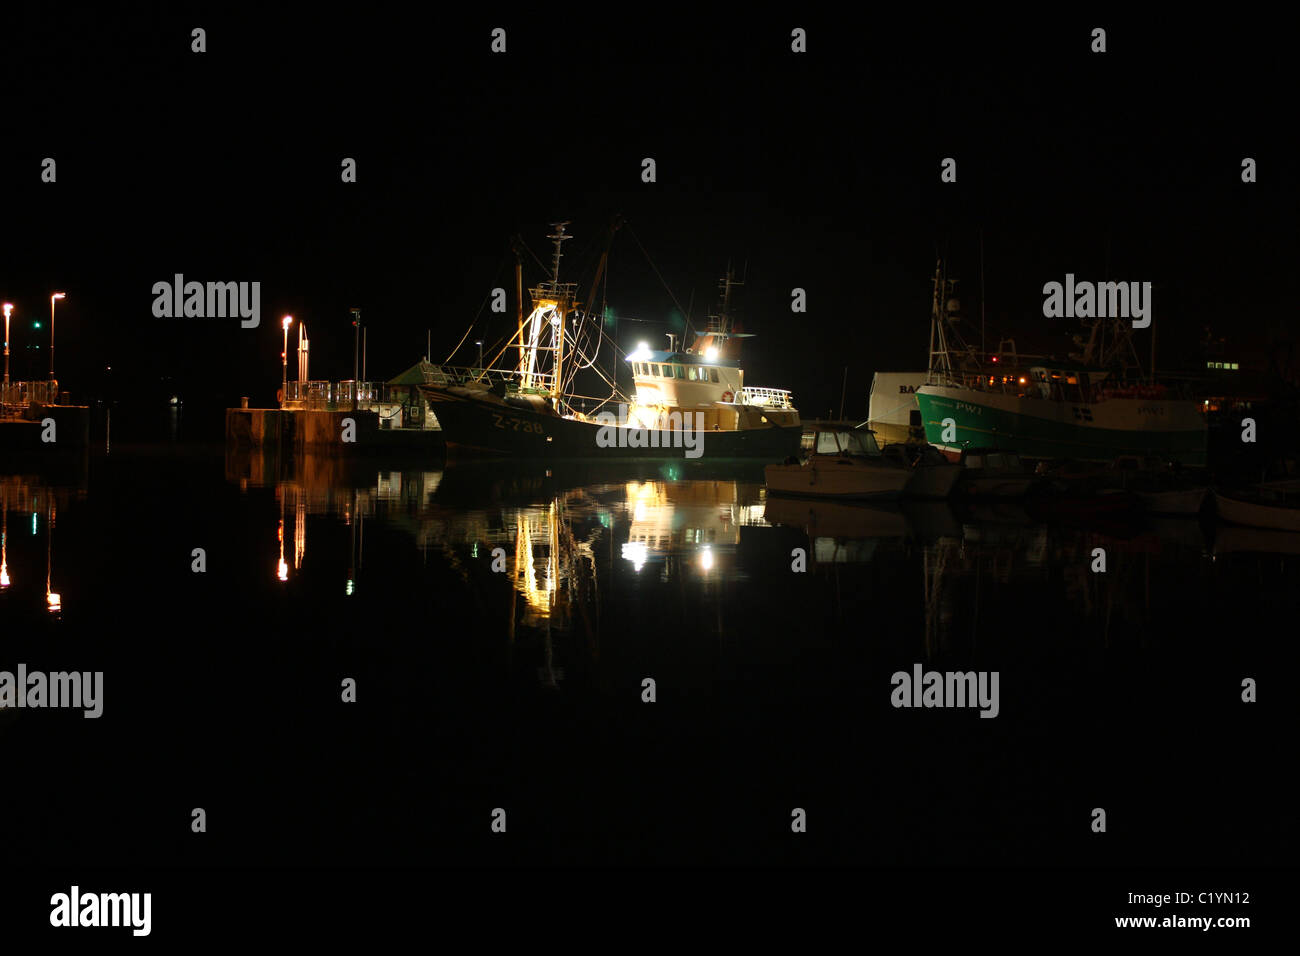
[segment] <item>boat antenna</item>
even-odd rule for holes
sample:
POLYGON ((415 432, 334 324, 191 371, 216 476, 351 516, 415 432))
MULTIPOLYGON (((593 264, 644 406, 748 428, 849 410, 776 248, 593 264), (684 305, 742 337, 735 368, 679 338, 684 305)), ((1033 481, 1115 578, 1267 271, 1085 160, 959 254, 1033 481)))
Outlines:
POLYGON ((985 330, 985 297, 984 274, 984 248, 982 231, 982 227, 980 230, 980 263, 981 307, 981 369, 983 368, 984 362, 987 357, 985 330))

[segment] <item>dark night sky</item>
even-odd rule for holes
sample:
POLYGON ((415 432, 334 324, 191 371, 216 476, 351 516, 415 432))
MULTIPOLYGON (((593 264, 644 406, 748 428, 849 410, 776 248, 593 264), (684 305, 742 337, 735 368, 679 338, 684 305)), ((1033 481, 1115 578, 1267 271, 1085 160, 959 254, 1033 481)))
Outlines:
MULTIPOLYGON (((78 399, 175 390, 193 404, 270 403, 279 378, 279 316, 289 311, 309 324, 315 377, 351 377, 350 307, 361 307, 370 331, 370 377, 388 377, 418 359, 431 328, 436 359, 446 357, 494 284, 513 288, 508 241, 515 231, 545 260, 550 219, 572 219, 567 279, 588 279, 597 239, 614 213, 623 213, 681 300, 702 316, 728 259, 749 265, 743 297, 747 383, 791 387, 806 415, 837 405, 842 367, 849 365, 850 411, 863 411, 872 370, 923 368, 933 260, 943 250, 977 320, 983 230, 988 338, 1013 333, 1023 349, 1063 350, 1067 328, 1041 318, 1042 283, 1065 276, 1153 281, 1161 363, 1195 365, 1200 328, 1208 322, 1245 354, 1296 336, 1289 276, 1297 260, 1295 163, 1285 150, 1292 121, 1284 31, 1267 23, 1142 22, 1106 15, 956 21, 940 14, 848 27, 854 16, 731 16, 720 22, 611 9, 602 14, 418 16, 409 9, 247 14, 158 4, 129 13, 103 10, 33 19, 3 14, 0 295, 18 305, 14 363, 30 362, 31 319, 47 321, 50 290, 68 291, 57 318, 58 374, 78 399), (197 281, 262 281, 262 327, 248 332, 231 320, 154 319, 151 286, 178 271, 197 281), (809 29, 810 53, 789 53, 789 29, 809 29), (508 55, 488 53, 490 28, 508 29, 508 55), (809 314, 789 313, 789 289, 808 290, 809 314), (1240 183, 1241 157, 1258 159, 1260 183, 1240 183), (1107 27, 1109 53, 1089 53, 1089 31, 1107 27), (958 159, 958 184, 939 182, 941 157, 958 159), (358 184, 338 181, 342 157, 358 159, 358 184), (641 157, 657 159, 659 183, 640 183, 641 157), (208 53, 190 53, 191 27, 208 30, 208 53), (39 182, 42 157, 57 158, 58 183, 39 182)), ((610 302, 624 316, 666 318, 672 304, 626 229, 612 247, 610 302)), ((665 326, 623 324, 622 344, 660 337, 665 326)))

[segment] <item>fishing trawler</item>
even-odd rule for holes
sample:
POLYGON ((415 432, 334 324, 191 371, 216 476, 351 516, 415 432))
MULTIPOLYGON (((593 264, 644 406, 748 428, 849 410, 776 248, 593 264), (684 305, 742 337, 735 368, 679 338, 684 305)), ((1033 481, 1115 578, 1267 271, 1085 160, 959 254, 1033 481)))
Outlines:
MULTIPOLYGON (((717 460, 750 458, 778 461, 797 452, 803 428, 788 390, 745 386, 735 342, 746 334, 733 331, 730 311, 732 288, 739 285, 730 270, 722 281, 722 305, 703 332, 694 332, 690 347, 679 347, 678 336, 669 335, 669 349, 657 352, 644 343, 624 358, 633 371, 634 395, 626 396, 596 360, 606 340, 601 319, 580 310, 576 283, 560 282, 560 264, 567 223, 555 223, 553 232, 554 254, 550 278, 529 289, 533 311, 523 316, 522 259, 517 257, 516 294, 519 303, 517 331, 482 369, 432 368, 421 389, 440 425, 450 456, 498 455, 539 458, 675 458, 717 460), (603 397, 577 395, 573 385, 580 370, 601 378, 611 391, 603 397), (511 354, 509 366, 499 364, 511 354)), ((608 259, 608 243, 598 265, 588 299, 593 300, 608 259)))
POLYGON ((1014 448, 1022 458, 1110 462, 1122 454, 1153 456, 1190 467, 1206 464, 1207 424, 1200 405, 1189 396, 1142 375, 1133 342, 1131 325, 1123 319, 1085 319, 1090 337, 1073 336, 1080 350, 1064 359, 1017 354, 1014 340, 1003 340, 994 354, 984 354, 965 344, 959 331, 960 306, 951 296, 956 283, 943 277, 941 263, 935 273, 930 340, 930 360, 927 381, 914 392, 927 440, 955 459, 965 447, 1014 448))

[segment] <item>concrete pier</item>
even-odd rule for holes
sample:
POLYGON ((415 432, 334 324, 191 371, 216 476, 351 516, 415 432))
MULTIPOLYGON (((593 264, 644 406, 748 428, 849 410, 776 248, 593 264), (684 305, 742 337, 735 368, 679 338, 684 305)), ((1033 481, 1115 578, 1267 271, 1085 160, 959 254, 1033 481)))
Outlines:
POLYGON ((41 452, 82 451, 88 447, 90 414, 88 406, 59 405, 28 405, 17 412, 0 418, 0 449, 10 452, 41 452))
POLYGON ((319 410, 228 408, 226 412, 226 443, 229 448, 270 451, 291 454, 313 453, 346 456, 396 452, 441 456, 446 452, 441 430, 434 428, 382 428, 379 413, 373 410, 319 410))

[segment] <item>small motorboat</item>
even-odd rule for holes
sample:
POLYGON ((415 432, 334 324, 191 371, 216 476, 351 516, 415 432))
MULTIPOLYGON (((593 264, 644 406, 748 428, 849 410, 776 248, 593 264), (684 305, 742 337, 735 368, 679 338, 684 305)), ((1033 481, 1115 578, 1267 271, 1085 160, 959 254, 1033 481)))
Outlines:
POLYGON ((783 464, 768 464, 764 470, 767 488, 770 494, 835 498, 846 500, 897 499, 914 476, 914 469, 897 457, 884 455, 870 430, 844 427, 818 426, 804 436, 804 460, 787 459, 783 464))
POLYGON ((1216 491, 1215 501, 1219 517, 1226 523, 1249 527, 1292 532, 1300 532, 1300 479, 1289 478, 1284 480, 1263 482, 1231 493, 1216 491))

